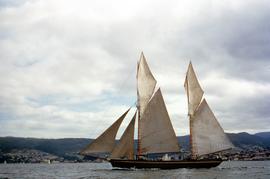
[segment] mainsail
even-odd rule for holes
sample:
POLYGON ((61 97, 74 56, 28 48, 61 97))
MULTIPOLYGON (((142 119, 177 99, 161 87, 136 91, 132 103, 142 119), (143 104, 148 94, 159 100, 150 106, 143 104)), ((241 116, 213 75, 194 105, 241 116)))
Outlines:
POLYGON ((179 152, 179 147, 177 139, 172 125, 169 116, 163 99, 162 94, 160 89, 158 89, 153 96, 149 102, 146 108, 140 122, 141 122, 140 128, 141 134, 141 151, 143 154, 152 153, 175 152, 179 152))
POLYGON ((115 145, 115 138, 119 128, 123 120, 129 111, 131 109, 128 109, 125 113, 104 132, 96 139, 80 152, 81 154, 85 155, 89 154, 102 153, 111 153, 115 145))
POLYGON ((137 71, 137 90, 138 100, 139 110, 140 116, 142 116, 146 107, 146 106, 150 99, 153 94, 156 85, 156 81, 151 72, 149 68, 143 53, 142 53, 138 64, 137 71))
POLYGON ((133 159, 134 157, 134 131, 136 115, 136 111, 131 121, 120 139, 119 143, 117 144, 113 150, 111 155, 110 158, 122 158, 124 157, 128 159, 133 159))
POLYGON ((205 154, 214 153, 220 151, 221 151, 232 148, 233 146, 224 132, 210 108, 207 103, 205 99, 204 99, 199 106, 194 116, 189 120, 191 120, 192 136, 191 134, 193 145, 193 151, 195 156, 200 156, 205 154))
POLYGON ((195 73, 191 62, 190 62, 186 76, 184 86, 187 93, 188 101, 188 114, 192 116, 194 113, 196 109, 200 103, 204 92, 203 91, 199 83, 195 73))

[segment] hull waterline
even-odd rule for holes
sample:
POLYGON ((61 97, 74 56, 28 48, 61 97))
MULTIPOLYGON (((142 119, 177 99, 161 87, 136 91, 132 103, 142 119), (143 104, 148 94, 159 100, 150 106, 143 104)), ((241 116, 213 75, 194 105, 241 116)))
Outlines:
POLYGON ((222 161, 223 160, 182 160, 162 161, 142 160, 129 160, 113 159, 109 160, 109 161, 113 167, 124 168, 150 168, 169 169, 188 168, 209 168, 218 166, 222 161))

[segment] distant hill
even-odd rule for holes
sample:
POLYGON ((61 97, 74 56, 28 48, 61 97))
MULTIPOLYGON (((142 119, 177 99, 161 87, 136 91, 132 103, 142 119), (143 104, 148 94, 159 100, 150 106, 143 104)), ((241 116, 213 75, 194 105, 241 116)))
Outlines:
POLYGON ((270 137, 262 137, 255 134, 256 135, 252 135, 248 133, 244 132, 240 133, 234 134, 228 134, 228 136, 234 145, 241 148, 244 145, 248 145, 253 146, 255 145, 260 146, 265 148, 269 148, 270 146, 270 137))
POLYGON ((261 133, 256 133, 255 135, 263 138, 270 139, 270 132, 259 132, 261 133))
MULTIPOLYGON (((78 138, 74 138, 52 139, 28 138, 14 137, 0 137, 0 150, 4 153, 8 152, 14 149, 33 149, 38 150, 62 157, 66 157, 79 152, 79 151, 94 139, 78 138)), ((259 146, 265 148, 270 148, 270 138, 269 136, 270 132, 258 133, 253 135, 243 132, 235 134, 231 133, 227 134, 230 139, 235 146, 242 148, 246 148, 246 146, 259 146)), ((180 146, 185 150, 189 150, 189 135, 184 136, 179 136, 178 139, 180 146)))
POLYGON ((71 153, 76 153, 85 146, 92 141, 92 139, 78 138, 73 138, 53 139, 47 139, 31 138, 11 137, 0 137, 0 150, 3 152, 8 152, 12 150, 13 149, 33 149, 38 150, 52 154, 63 157, 70 154, 71 153))

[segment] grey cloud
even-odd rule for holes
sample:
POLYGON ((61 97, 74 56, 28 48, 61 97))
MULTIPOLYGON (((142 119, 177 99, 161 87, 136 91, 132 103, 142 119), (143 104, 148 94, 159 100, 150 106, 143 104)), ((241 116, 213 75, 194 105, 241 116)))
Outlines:
POLYGON ((192 20, 189 26, 184 28, 180 28, 172 45, 172 50, 177 52, 177 49, 184 49, 188 51, 182 51, 178 50, 177 55, 189 57, 192 61, 196 62, 196 66, 200 66, 203 71, 203 74, 216 69, 224 71, 229 76, 234 77, 244 78, 248 80, 252 80, 264 82, 269 82, 269 77, 270 73, 269 68, 270 63, 269 58, 270 40, 269 33, 270 25, 267 20, 270 16, 269 9, 269 4, 259 3, 256 5, 249 5, 245 6, 241 9, 231 9, 230 6, 224 7, 217 17, 211 10, 205 16, 201 16, 192 20), (208 68, 209 62, 214 68, 208 68))
POLYGON ((267 20, 269 16, 269 3, 240 3, 239 8, 235 9, 229 5, 215 10, 216 5, 208 6, 210 2, 195 10, 181 14, 180 4, 175 1, 167 5, 163 4, 155 6, 143 4, 138 9, 123 15, 101 4, 85 4, 91 9, 81 9, 80 5, 68 2, 63 6, 63 2, 47 4, 41 1, 32 2, 13 7, 13 11, 0 11, 0 19, 4 22, 0 24, 0 76, 1 93, 0 98, 0 123, 7 126, 5 131, 1 135, 47 136, 46 130, 38 128, 37 124, 42 122, 46 128, 50 126, 50 133, 60 137, 73 135, 85 137, 89 135, 94 137, 113 121, 136 97, 136 64, 141 51, 144 52, 153 73, 162 89, 168 109, 178 134, 186 134, 182 131, 188 132, 188 123, 186 117, 186 98, 183 85, 186 69, 190 59, 193 64, 211 107, 226 130, 233 131, 252 131, 269 130, 265 126, 269 126, 268 110, 267 110, 269 94, 266 90, 269 84, 270 67, 269 60, 269 24, 267 20), (21 124, 25 120, 24 130, 16 134, 16 125, 21 124), (6 119, 8 115, 18 118, 16 122, 6 119), (95 5, 99 9, 104 7, 106 11, 95 12, 95 5), (74 126, 74 132, 68 135, 68 131, 74 126), (99 129, 92 128, 99 124, 99 129), (47 97, 51 99, 43 101, 47 97), (148 11, 149 6, 153 8, 148 11))

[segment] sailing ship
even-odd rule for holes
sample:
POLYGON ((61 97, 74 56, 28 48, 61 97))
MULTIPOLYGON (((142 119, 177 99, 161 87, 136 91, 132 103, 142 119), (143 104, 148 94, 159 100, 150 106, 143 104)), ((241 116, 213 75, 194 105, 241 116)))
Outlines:
POLYGON ((137 109, 125 131, 118 142, 116 142, 116 135, 120 126, 130 109, 130 108, 121 116, 106 130, 97 138, 83 149, 79 154, 86 155, 95 155, 104 154, 108 155, 107 160, 111 163, 113 167, 128 168, 156 168, 165 169, 188 168, 208 168, 217 166, 223 161, 219 158, 208 158, 209 154, 215 154, 225 150, 231 149, 233 145, 224 132, 206 101, 203 97, 204 92, 199 83, 195 73, 191 61, 188 67, 184 84, 188 100, 188 112, 190 127, 190 147, 191 157, 179 160, 175 154, 181 153, 179 143, 168 114, 160 88, 155 87, 157 82, 149 68, 143 52, 137 65, 137 109), (135 122, 136 118, 138 123, 137 152, 134 152, 134 138, 135 122), (154 154, 164 156, 161 158, 148 158, 154 154))

